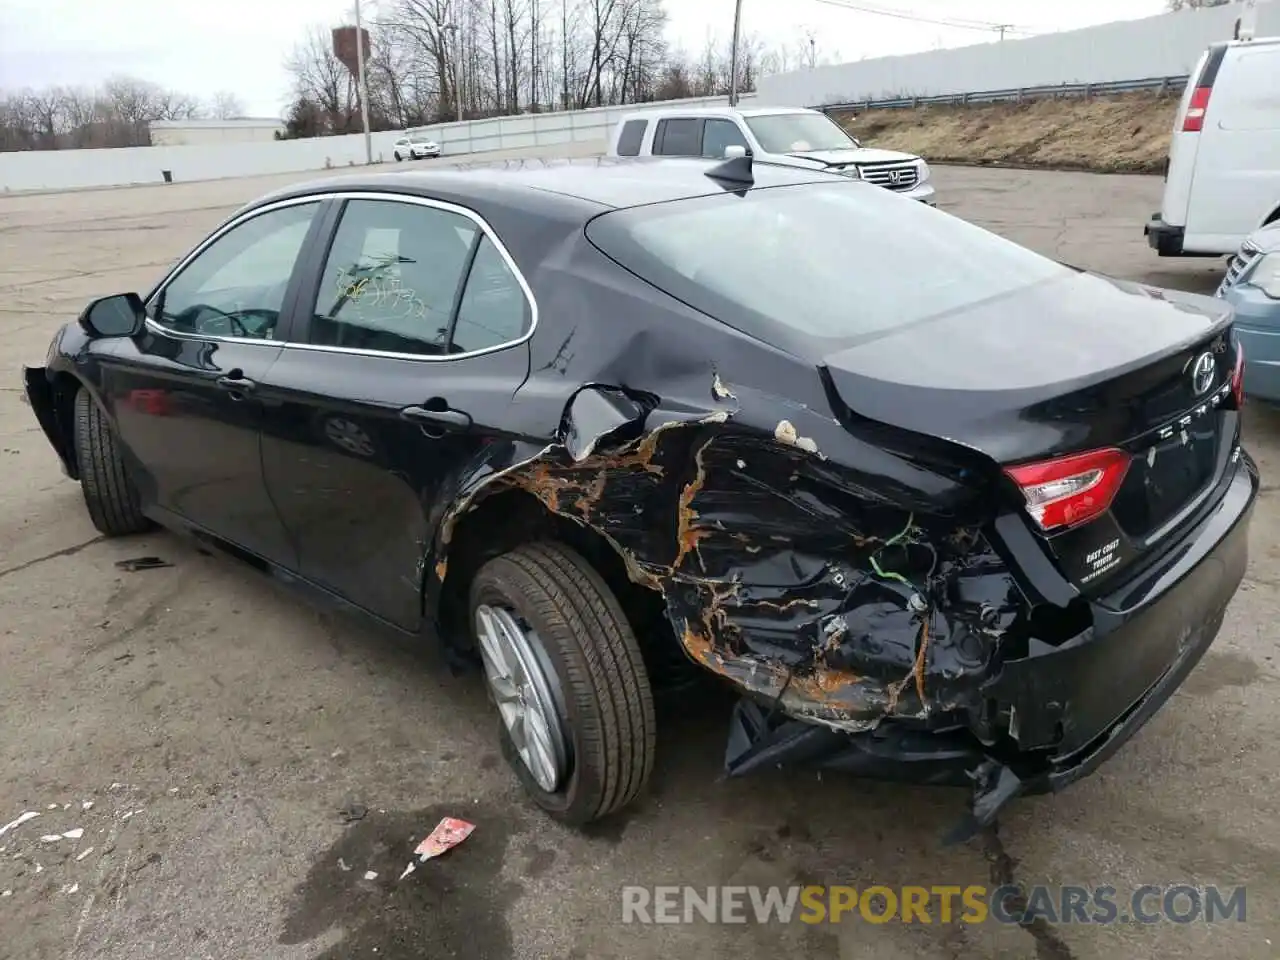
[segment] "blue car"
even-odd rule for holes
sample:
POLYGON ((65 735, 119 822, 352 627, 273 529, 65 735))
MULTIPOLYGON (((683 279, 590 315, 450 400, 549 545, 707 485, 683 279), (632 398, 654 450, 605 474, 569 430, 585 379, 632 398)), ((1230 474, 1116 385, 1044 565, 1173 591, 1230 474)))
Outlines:
POLYGON ((1216 295, 1228 301, 1236 310, 1236 328, 1245 356, 1245 389, 1249 396, 1270 403, 1280 404, 1280 221, 1258 230, 1248 237, 1232 260, 1216 295))

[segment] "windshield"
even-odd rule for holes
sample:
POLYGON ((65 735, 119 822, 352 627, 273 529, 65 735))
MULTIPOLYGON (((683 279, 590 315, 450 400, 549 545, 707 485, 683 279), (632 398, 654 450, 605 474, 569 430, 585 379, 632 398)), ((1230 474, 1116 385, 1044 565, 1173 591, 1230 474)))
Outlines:
POLYGON ((767 153, 784 154, 824 150, 840 150, 856 148, 857 144, 842 128, 824 114, 812 113, 793 113, 745 117, 746 124, 767 153))
POLYGON ((414 144, 426 144, 430 143, 430 139, 425 137, 419 136, 414 137, 410 138, 410 142, 414 144))
POLYGON ((729 193, 620 210, 599 216, 587 229, 590 240, 627 269, 698 310, 761 339, 801 355, 820 356, 892 330, 932 319, 1051 279, 1073 275, 1071 269, 958 218, 867 184, 840 182, 755 189, 741 196, 729 193))

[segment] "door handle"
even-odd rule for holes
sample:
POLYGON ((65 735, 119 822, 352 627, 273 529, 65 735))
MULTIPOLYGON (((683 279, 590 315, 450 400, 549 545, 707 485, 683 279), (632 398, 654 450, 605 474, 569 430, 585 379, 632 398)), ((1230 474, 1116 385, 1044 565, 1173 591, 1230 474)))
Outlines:
POLYGON ((472 424, 472 418, 465 412, 453 409, 433 410, 420 406, 407 406, 400 411, 400 417, 408 421, 424 424, 448 430, 467 430, 472 424))
POLYGON ((220 377, 215 381, 218 387, 233 393, 250 393, 255 389, 256 384, 253 380, 239 376, 234 376, 239 371, 232 371, 233 375, 229 375, 220 377))

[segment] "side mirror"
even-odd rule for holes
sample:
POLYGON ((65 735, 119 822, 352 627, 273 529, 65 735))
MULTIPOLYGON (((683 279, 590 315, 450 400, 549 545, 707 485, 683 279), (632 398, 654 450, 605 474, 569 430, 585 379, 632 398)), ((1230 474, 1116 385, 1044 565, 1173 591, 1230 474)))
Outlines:
POLYGON ((730 145, 725 147, 723 155, 723 159, 730 160, 744 157, 750 155, 750 151, 745 146, 739 145, 730 145))
POLYGON ((133 337, 142 331, 146 318, 145 307, 139 295, 133 292, 104 297, 93 301, 84 309, 79 318, 80 326, 93 338, 121 337, 133 337))

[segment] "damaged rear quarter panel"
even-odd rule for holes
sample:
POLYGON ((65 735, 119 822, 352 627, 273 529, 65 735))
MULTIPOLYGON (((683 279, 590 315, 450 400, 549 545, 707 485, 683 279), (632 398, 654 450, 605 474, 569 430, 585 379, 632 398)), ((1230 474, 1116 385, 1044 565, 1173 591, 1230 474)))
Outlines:
POLYGON ((792 714, 847 730, 870 729, 886 716, 939 718, 976 711, 997 643, 1018 615, 1019 598, 1012 580, 980 534, 981 521, 964 516, 974 490, 854 437, 830 413, 816 367, 705 318, 615 268, 590 246, 568 245, 534 277, 546 326, 534 339, 532 372, 511 407, 527 437, 555 410, 557 426, 546 444, 511 444, 506 464, 490 461, 463 482, 439 525, 432 567, 436 590, 448 575, 449 544, 459 519, 495 492, 517 489, 536 497, 548 511, 593 530, 618 552, 631 579, 662 595, 671 629, 691 659, 792 714))

